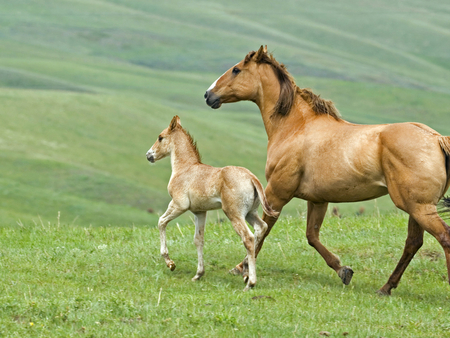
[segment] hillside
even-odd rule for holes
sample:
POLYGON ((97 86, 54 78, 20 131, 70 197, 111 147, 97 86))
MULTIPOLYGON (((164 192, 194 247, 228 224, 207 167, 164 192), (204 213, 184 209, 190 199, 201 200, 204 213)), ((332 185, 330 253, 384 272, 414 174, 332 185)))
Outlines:
MULTIPOLYGON (((169 200, 166 189, 171 172, 168 159, 150 167, 145 158, 145 153, 174 114, 180 115, 183 124, 197 140, 204 162, 215 166, 245 165, 264 181, 266 137, 256 105, 249 103, 226 105, 214 112, 204 104, 203 93, 220 74, 262 44, 267 44, 278 60, 286 64, 300 86, 311 88, 323 97, 334 101, 345 119, 358 123, 382 123, 404 121, 416 121, 426 123, 441 133, 450 134, 450 23, 448 19, 450 8, 446 1, 376 2, 342 1, 294 2, 247 1, 238 5, 231 2, 114 0, 84 1, 69 0, 52 3, 37 0, 0 3, 0 226, 24 222, 55 222, 59 211, 63 223, 82 225, 142 225, 155 224, 158 212, 163 211, 169 200), (147 213, 150 207, 157 213, 147 213)), ((364 202, 367 212, 394 210, 388 199, 364 202)), ((303 213, 304 203, 294 200, 286 210, 290 214, 303 213)), ((355 213, 360 205, 339 205, 343 214, 355 213)))

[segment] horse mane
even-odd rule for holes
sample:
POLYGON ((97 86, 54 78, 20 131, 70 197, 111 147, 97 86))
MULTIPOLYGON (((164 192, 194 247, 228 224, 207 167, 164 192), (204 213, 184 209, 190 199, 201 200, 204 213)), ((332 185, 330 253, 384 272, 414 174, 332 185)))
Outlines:
POLYGON ((190 145, 191 145, 197 160, 198 160, 199 163, 203 163, 201 161, 201 156, 198 149, 196 141, 195 141, 190 133, 180 126, 181 127, 180 130, 186 135, 190 145))
POLYGON ((314 94, 309 88, 304 88, 302 89, 297 87, 297 91, 302 98, 310 105, 314 112, 318 115, 329 115, 337 120, 341 120, 341 116, 338 110, 332 101, 323 99, 318 95, 314 94))
MULTIPOLYGON (((280 85, 280 93, 279 98, 274 108, 273 115, 287 116, 293 107, 295 101, 295 97, 297 93, 308 103, 314 112, 318 115, 326 114, 333 117, 337 120, 341 120, 340 114, 332 101, 326 100, 315 94, 309 89, 302 89, 297 86, 293 77, 289 73, 285 65, 276 61, 272 54, 268 52, 264 52, 258 56, 254 61, 259 64, 267 64, 271 66, 276 75, 280 85)), ((249 62, 257 52, 253 51, 248 53, 244 60, 244 64, 249 62)))

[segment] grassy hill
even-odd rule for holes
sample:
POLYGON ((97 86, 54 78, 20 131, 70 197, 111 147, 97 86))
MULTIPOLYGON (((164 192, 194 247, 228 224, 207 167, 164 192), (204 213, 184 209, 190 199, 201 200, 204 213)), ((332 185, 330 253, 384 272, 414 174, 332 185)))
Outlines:
MULTIPOLYGON (((377 2, 342 1, 294 2, 247 1, 243 3, 191 1, 158 2, 138 0, 60 1, 52 3, 38 0, 0 3, 0 168, 0 226, 19 222, 55 222, 59 211, 62 222, 81 225, 155 224, 158 213, 164 210, 169 200, 166 190, 171 166, 167 160, 150 167, 143 156, 173 115, 180 114, 183 125, 195 136, 205 163, 218 166, 239 165, 249 167, 263 182, 267 140, 257 107, 249 102, 225 106, 214 112, 204 104, 203 93, 208 86, 227 69, 262 44, 267 44, 278 60, 286 64, 301 87, 308 87, 336 103, 344 118, 357 123, 376 123, 415 121, 426 123, 442 133, 450 135, 450 25, 448 18, 450 7, 445 1, 377 2), (153 208, 157 213, 149 214, 147 208, 153 208)), ((369 213, 379 207, 381 212, 394 210, 387 198, 363 203, 369 213)), ((285 210, 292 214, 304 211, 304 204, 296 200, 285 210)), ((342 213, 354 213, 361 204, 339 205, 342 213)))

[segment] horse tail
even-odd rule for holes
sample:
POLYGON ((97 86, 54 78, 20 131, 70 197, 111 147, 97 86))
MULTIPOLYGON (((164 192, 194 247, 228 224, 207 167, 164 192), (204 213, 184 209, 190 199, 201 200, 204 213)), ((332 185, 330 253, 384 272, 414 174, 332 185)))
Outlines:
MULTIPOLYGON (((443 136, 439 135, 438 140, 441 148, 444 153, 445 157, 446 170, 447 174, 447 183, 444 192, 449 188, 450 182, 450 137, 446 136, 443 136)), ((448 196, 442 198, 438 206, 438 210, 439 214, 444 215, 445 215, 447 218, 450 213, 450 197, 448 196)))
POLYGON ((264 212, 267 215, 274 218, 278 218, 278 217, 280 213, 272 209, 268 202, 262 185, 256 176, 252 175, 251 178, 254 187, 257 193, 260 202, 264 212))
POLYGON ((445 154, 446 156, 450 156, 450 137, 448 136, 439 136, 438 140, 441 148, 445 154))

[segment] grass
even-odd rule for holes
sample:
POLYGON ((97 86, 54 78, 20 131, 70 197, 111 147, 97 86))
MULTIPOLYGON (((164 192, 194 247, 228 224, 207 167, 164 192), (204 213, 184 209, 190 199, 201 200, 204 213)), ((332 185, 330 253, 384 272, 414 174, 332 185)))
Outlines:
POLYGON ((208 223, 206 232, 205 253, 206 275, 198 282, 189 281, 196 271, 196 251, 192 240, 194 229, 193 224, 178 228, 173 224, 168 227, 168 245, 171 257, 178 264, 174 273, 167 269, 159 253, 159 236, 156 227, 79 227, 61 223, 60 219, 50 224, 38 221, 0 229, 0 336, 11 337, 106 337, 117 336, 140 337, 158 336, 163 337, 226 337, 231 336, 260 337, 280 336, 317 337, 322 330, 336 337, 348 332, 348 337, 443 337, 450 333, 447 315, 449 308, 449 289, 443 252, 433 237, 426 235, 424 245, 409 266, 400 284, 391 297, 380 297, 374 292, 385 283, 401 255, 406 234, 407 218, 402 214, 389 214, 384 216, 327 218, 322 231, 322 242, 355 270, 350 286, 344 286, 338 277, 306 242, 304 214, 299 219, 285 218, 275 227, 267 241, 257 263, 258 283, 253 290, 243 294, 244 285, 241 278, 227 274, 227 270, 242 259, 245 249, 229 223, 208 223))

